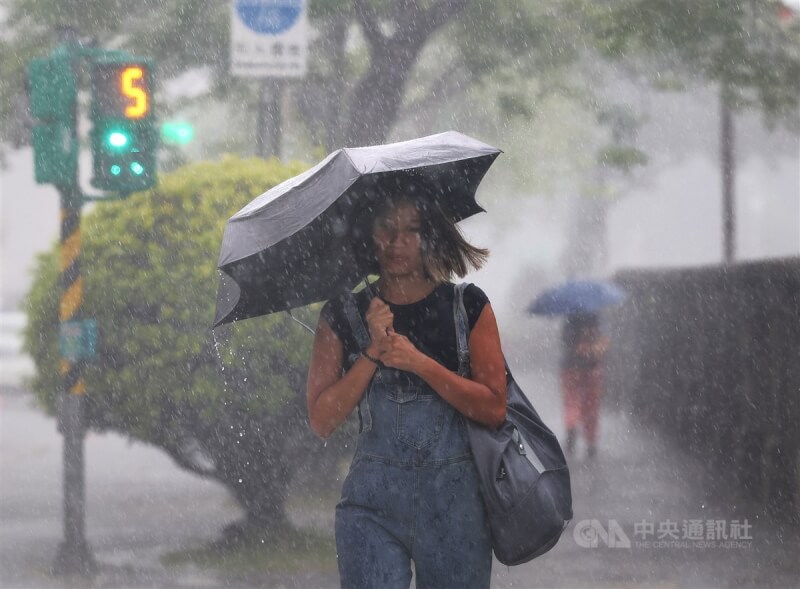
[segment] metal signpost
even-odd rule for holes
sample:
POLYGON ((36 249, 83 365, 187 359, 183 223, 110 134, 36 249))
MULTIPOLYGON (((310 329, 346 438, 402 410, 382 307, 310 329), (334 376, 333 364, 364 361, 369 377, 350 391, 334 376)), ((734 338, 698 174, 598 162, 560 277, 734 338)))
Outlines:
POLYGON ((308 37, 307 0, 233 0, 231 6, 231 71, 234 76, 263 79, 260 86, 257 140, 258 154, 263 157, 270 155, 280 156, 282 79, 306 76, 307 66, 307 41, 308 37))
POLYGON ((83 316, 83 279, 81 275, 81 207, 87 201, 121 198, 154 185, 157 178, 156 161, 157 139, 151 92, 153 85, 152 62, 118 51, 107 51, 67 41, 48 57, 32 60, 29 67, 30 107, 36 121, 33 131, 34 165, 36 182, 54 184, 60 193, 61 213, 60 282, 62 291, 59 310, 62 395, 58 427, 64 436, 63 461, 64 541, 60 547, 54 569, 58 574, 87 574, 93 572, 95 565, 85 534, 84 454, 83 445, 86 425, 83 417, 85 385, 82 368, 95 357, 97 341, 97 322, 83 316), (92 82, 91 141, 94 164, 93 185, 98 188, 116 191, 116 195, 90 196, 83 194, 78 178, 77 94, 84 62, 88 64, 92 82))

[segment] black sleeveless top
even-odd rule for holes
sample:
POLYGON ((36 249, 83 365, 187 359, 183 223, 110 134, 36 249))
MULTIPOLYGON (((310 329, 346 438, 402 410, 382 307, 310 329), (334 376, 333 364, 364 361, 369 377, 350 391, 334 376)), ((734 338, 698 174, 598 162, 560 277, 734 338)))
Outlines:
MULTIPOLYGON (((422 352, 452 371, 458 371, 458 356, 453 312, 454 286, 451 282, 438 285, 426 298, 414 303, 402 305, 388 304, 394 316, 394 331, 405 336, 422 352)), ((321 316, 330 326, 344 346, 344 369, 349 369, 351 365, 350 357, 360 351, 344 311, 344 294, 327 302, 321 312, 321 316)), ((474 327, 484 307, 489 301, 484 292, 474 284, 470 284, 464 289, 463 298, 469 322, 470 330, 474 327)), ((365 316, 369 303, 368 293, 364 290, 355 294, 356 306, 364 322, 364 327, 368 330, 365 316)))

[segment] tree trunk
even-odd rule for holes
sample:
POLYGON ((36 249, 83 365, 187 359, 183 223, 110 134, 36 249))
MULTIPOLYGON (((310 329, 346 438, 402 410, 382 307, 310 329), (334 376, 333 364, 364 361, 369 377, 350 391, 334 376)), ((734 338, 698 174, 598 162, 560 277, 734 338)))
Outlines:
POLYGON ((380 15, 367 0, 354 0, 354 13, 361 26, 370 48, 371 56, 369 68, 357 84, 348 108, 344 137, 348 145, 366 145, 384 142, 398 116, 402 103, 407 81, 421 51, 431 36, 443 26, 459 17, 466 8, 467 0, 439 0, 424 3, 417 0, 401 0, 387 5, 392 7, 388 21, 381 21, 380 15), (393 32, 389 34, 384 32, 386 23, 393 32))
POLYGON ((350 104, 344 135, 348 145, 353 146, 376 144, 384 142, 398 115, 402 102, 406 83, 424 42, 417 43, 409 40, 398 41, 390 40, 385 45, 374 48, 369 70, 358 82, 350 104))
POLYGON ((571 223, 568 229, 569 238, 563 258, 563 266, 566 270, 567 276, 571 278, 587 278, 605 270, 607 259, 607 242, 606 229, 607 201, 602 196, 588 195, 581 195, 575 199, 574 207, 571 217, 571 223))
MULTIPOLYGON (((227 481, 226 485, 246 512, 244 521, 229 527, 226 535, 230 538, 232 530, 242 538, 269 540, 277 534, 283 533, 290 526, 285 510, 292 470, 285 463, 268 468, 262 468, 251 477, 244 477, 227 481)), ((272 452, 276 452, 277 448, 271 448, 272 452)))
POLYGON ((343 146, 343 121, 347 94, 346 49, 347 34, 351 21, 349 15, 345 14, 330 19, 320 31, 320 36, 316 43, 317 51, 323 58, 325 73, 312 73, 293 86, 292 93, 297 110, 306 127, 312 141, 316 145, 322 145, 328 153, 343 146))

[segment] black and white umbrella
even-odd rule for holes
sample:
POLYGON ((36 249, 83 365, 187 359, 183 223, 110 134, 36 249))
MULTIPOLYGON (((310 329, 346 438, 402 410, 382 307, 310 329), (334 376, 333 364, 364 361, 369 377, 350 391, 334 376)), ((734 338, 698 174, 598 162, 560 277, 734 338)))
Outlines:
POLYGON ((231 218, 225 228, 218 265, 221 276, 214 327, 230 322, 294 308, 330 298, 354 286, 367 275, 368 269, 360 266, 354 250, 365 247, 365 236, 355 232, 356 219, 386 195, 422 191, 422 197, 436 202, 446 215, 457 221, 483 211, 474 198, 478 185, 501 150, 457 132, 448 132, 392 144, 337 150, 311 169, 276 186, 256 198, 231 218))

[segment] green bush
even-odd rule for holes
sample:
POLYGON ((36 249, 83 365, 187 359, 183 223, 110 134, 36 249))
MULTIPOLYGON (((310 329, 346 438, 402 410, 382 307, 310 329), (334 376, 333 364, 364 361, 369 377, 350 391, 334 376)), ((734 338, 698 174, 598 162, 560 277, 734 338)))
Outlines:
MULTIPOLYGON (((219 162, 194 163, 162 177, 158 188, 119 202, 101 203, 84 215, 82 224, 84 295, 83 315, 96 319, 98 327, 98 358, 85 367, 87 424, 90 428, 113 430, 164 448, 181 466, 225 483, 246 510, 249 524, 259 529, 283 522, 283 507, 289 483, 300 465, 311 468, 309 446, 317 443, 307 425, 303 389, 312 336, 281 313, 217 329, 216 341, 209 329, 214 317, 218 273, 215 267, 225 221, 256 195, 304 169, 300 164, 285 165, 273 160, 227 158, 219 162)), ((55 413, 59 394, 57 247, 40 259, 27 304, 28 324, 24 343, 37 368, 31 387, 46 410, 55 413)), ((307 321, 314 321, 315 309, 299 310, 307 321)))

